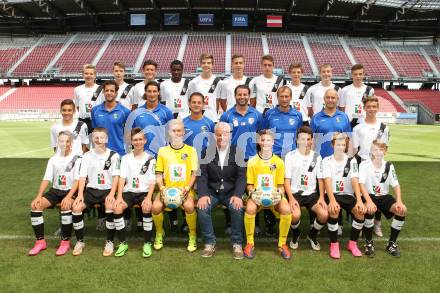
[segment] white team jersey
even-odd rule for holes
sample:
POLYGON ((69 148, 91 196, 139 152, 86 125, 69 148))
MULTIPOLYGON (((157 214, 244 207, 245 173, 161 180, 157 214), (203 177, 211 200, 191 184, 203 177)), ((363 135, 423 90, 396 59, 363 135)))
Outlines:
MULTIPOLYGON (((324 101, 324 95, 326 91, 327 90, 336 86, 332 83, 330 86, 326 87, 323 86, 321 82, 319 82, 309 88, 304 99, 306 100, 306 106, 308 107, 312 107, 314 115, 315 114, 323 110, 324 106, 325 106, 324 101)), ((340 93, 340 88, 338 91, 338 96, 340 93)))
POLYGON ((213 75, 208 79, 203 79, 200 75, 195 78, 189 82, 187 93, 187 100, 193 92, 201 92, 204 96, 204 116, 210 119, 214 122, 218 122, 217 109, 217 101, 219 90, 219 83, 216 87, 212 93, 209 93, 210 90, 216 77, 217 76, 213 75))
POLYGON ((122 192, 127 192, 144 193, 148 192, 150 184, 155 184, 155 170, 156 160, 150 155, 144 152, 143 153, 141 158, 135 158, 133 153, 127 154, 123 156, 121 160, 120 177, 125 179, 125 184, 122 192), (148 166, 145 165, 148 159, 151 159, 148 164, 148 166))
MULTIPOLYGON (((272 91, 276 82, 278 77, 274 74, 270 79, 264 77, 264 75, 260 75, 252 79, 249 85, 251 92, 251 98, 256 98, 256 108, 259 112, 263 113, 265 108, 272 108, 278 105, 276 91, 274 92, 272 91)), ((281 80, 280 84, 275 85, 277 90, 282 82, 281 80)))
POLYGON ((43 179, 52 182, 52 187, 59 190, 70 190, 72 186, 74 181, 79 179, 79 171, 81 164, 81 158, 77 155, 72 153, 67 156, 63 156, 59 154, 56 154, 49 159, 43 179))
POLYGON ((246 82, 247 78, 248 77, 244 76, 239 80, 235 80, 233 76, 230 76, 225 79, 219 84, 220 89, 219 92, 219 98, 222 99, 226 99, 227 107, 226 111, 227 110, 228 110, 234 106, 235 106, 236 102, 235 96, 234 92, 236 87, 240 85, 244 85, 246 82))
POLYGON ((365 117, 365 113, 362 100, 366 96, 371 96, 375 93, 373 88, 366 94, 367 85, 363 84, 359 89, 352 84, 347 86, 342 89, 340 93, 339 104, 340 107, 345 107, 345 112, 349 118, 350 121, 356 118, 361 120, 362 122, 365 117))
POLYGON ((189 115, 188 100, 186 95, 181 95, 183 87, 185 83, 185 79, 183 77, 179 83, 175 83, 170 79, 163 81, 160 85, 160 94, 162 102, 164 102, 168 109, 169 109, 174 113, 179 113, 179 117, 182 119, 189 115))
MULTIPOLYGON (((125 94, 125 98, 123 99, 121 99, 121 97, 124 92, 126 88, 129 84, 124 81, 122 85, 119 86, 118 91, 116 98, 116 101, 120 102, 123 106, 131 110, 131 105, 130 101, 128 97, 128 93, 125 94)), ((97 100, 98 101, 97 104, 100 104, 104 102, 105 100, 104 92, 102 91, 97 100)), ((133 88, 133 87, 129 90, 131 91, 133 88)))
POLYGON ((359 183, 364 184, 369 194, 375 194, 376 196, 380 196, 389 194, 389 186, 393 187, 393 188, 399 185, 395 169, 392 163, 390 166, 389 173, 385 180, 381 183, 384 173, 386 166, 386 161, 383 160, 380 168, 378 169, 375 168, 371 160, 362 161, 359 168, 359 183))
POLYGON ((304 89, 305 85, 301 83, 299 86, 295 86, 290 83, 286 85, 292 90, 292 99, 291 103, 292 107, 298 111, 302 114, 303 121, 307 121, 309 120, 307 108, 306 104, 305 95, 301 100, 300 98, 304 89))
POLYGON ((82 144, 88 145, 89 143, 88 129, 86 123, 83 123, 78 133, 74 132, 78 123, 79 122, 75 119, 71 125, 65 126, 61 123, 54 124, 51 128, 50 135, 51 142, 51 146, 55 148, 57 146, 58 134, 62 131, 70 131, 74 136, 72 147, 72 151, 74 154, 83 155, 82 144))
MULTIPOLYGON (((135 84, 132 88, 128 94, 126 98, 130 105, 134 105, 135 103, 139 107, 145 104, 145 99, 144 101, 143 97, 145 93, 145 81, 141 81, 141 82, 135 84)), ((157 80, 153 80, 156 81, 157 83, 157 80)))
POLYGON ((379 133, 381 122, 378 121, 374 124, 368 124, 364 122, 360 124, 355 126, 352 133, 352 140, 353 146, 356 150, 359 147, 358 155, 364 160, 370 159, 371 148, 373 140, 379 138, 388 145, 389 141, 389 134, 390 134, 388 125, 385 128, 383 133, 379 133))
POLYGON ((358 166, 355 159, 351 159, 345 154, 342 162, 337 162, 334 157, 334 155, 327 157, 322 160, 322 174, 323 178, 332 178, 332 189, 334 194, 345 194, 352 195, 354 194, 351 181, 351 178, 359 178, 358 170, 358 166), (350 159, 350 169, 346 177, 343 177, 346 164, 348 159, 350 159))
POLYGON ((89 118, 91 117, 91 113, 92 107, 98 104, 99 104, 98 99, 95 100, 97 101, 92 101, 92 98, 99 86, 99 85, 95 84, 91 87, 85 87, 85 84, 83 84, 74 88, 74 102, 77 107, 78 107, 79 111, 78 113, 80 118, 84 119, 85 118, 89 118))
POLYGON ((84 154, 80 170, 80 178, 88 178, 87 187, 96 189, 103 190, 111 189, 112 185, 113 176, 119 176, 120 170, 120 158, 118 154, 114 153, 110 161, 111 162, 110 167, 106 168, 108 170, 105 170, 105 164, 110 154, 110 150, 108 148, 105 153, 101 154, 97 154, 93 148, 92 150, 84 154))
POLYGON ((317 191, 317 178, 322 178, 321 162, 322 160, 321 156, 318 156, 313 167, 312 164, 315 153, 314 151, 311 151, 308 156, 302 155, 297 149, 286 154, 285 161, 285 178, 290 179, 291 181, 291 187, 292 193, 296 193, 300 191, 303 191, 302 195, 304 196, 312 194, 317 191), (313 169, 309 172, 309 168, 313 169))

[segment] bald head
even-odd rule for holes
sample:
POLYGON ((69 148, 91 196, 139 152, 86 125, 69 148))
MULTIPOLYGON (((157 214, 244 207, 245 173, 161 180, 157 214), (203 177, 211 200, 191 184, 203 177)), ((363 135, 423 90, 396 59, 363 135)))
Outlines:
POLYGON ((332 110, 334 110, 336 107, 338 102, 339 96, 338 98, 338 93, 335 89, 331 88, 331 89, 326 90, 324 96, 325 109, 332 110))

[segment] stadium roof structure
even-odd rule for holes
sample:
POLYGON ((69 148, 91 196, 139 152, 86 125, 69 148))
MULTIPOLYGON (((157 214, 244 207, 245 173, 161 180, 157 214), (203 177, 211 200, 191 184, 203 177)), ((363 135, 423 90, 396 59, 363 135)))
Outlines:
POLYGON ((168 30, 193 30, 278 31, 343 34, 384 38, 440 37, 440 0, 434 0, 0 0, 0 34, 29 35, 83 31, 129 31, 143 30, 147 31, 168 30), (281 28, 268 28, 266 24, 266 15, 282 15, 283 23, 281 28), (232 14, 248 14, 248 23, 247 27, 232 27, 232 14), (214 15, 213 26, 199 26, 197 22, 198 13, 209 13, 214 15), (147 24, 135 27, 130 25, 130 14, 146 14, 147 24), (179 13, 179 26, 168 26, 163 23, 165 13, 179 13))

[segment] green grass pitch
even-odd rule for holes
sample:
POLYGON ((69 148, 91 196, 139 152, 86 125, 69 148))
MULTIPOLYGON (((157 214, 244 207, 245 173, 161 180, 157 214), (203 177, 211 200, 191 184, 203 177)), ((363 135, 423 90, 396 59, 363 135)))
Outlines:
MULTIPOLYGON (((94 230, 96 219, 86 220, 86 248, 83 256, 75 257, 68 255, 56 258, 54 254, 58 240, 52 235, 57 227, 58 216, 56 210, 46 211, 45 218, 49 249, 34 258, 26 255, 33 242, 33 234, 29 218, 29 204, 36 192, 43 174, 47 159, 52 153, 49 143, 49 132, 50 122, 0 122, 0 292, 20 292, 38 290, 44 292, 76 291, 81 292, 111 292, 118 291, 143 292, 296 292, 397 292, 402 291, 439 292, 440 233, 437 209, 440 205, 440 190, 438 186, 440 170, 440 127, 391 125, 391 144, 387 158, 395 164, 403 192, 403 199, 409 211, 405 226, 400 236, 401 258, 396 260, 385 253, 384 248, 389 231, 390 221, 383 220, 385 238, 376 241, 377 256, 373 259, 363 258, 355 259, 345 251, 345 246, 349 225, 345 223, 345 232, 341 242, 342 259, 336 262, 328 257, 328 244, 326 229, 321 232, 320 241, 323 248, 321 252, 312 252, 305 240, 301 241, 299 250, 293 253, 293 259, 287 263, 276 254, 276 239, 256 239, 256 258, 252 260, 233 261, 229 243, 223 232, 223 220, 220 211, 216 211, 216 231, 220 239, 216 255, 211 259, 202 259, 200 255, 201 241, 198 251, 192 254, 186 252, 185 235, 169 238, 161 252, 154 252, 150 259, 142 259, 141 254, 141 237, 134 232, 130 233, 128 254, 122 258, 102 258, 104 233, 94 230)), ((309 216, 303 215, 302 230, 306 233, 309 216)))

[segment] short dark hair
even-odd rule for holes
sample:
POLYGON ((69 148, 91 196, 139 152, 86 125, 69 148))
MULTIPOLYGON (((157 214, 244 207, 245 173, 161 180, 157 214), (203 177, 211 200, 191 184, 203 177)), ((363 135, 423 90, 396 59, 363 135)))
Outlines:
POLYGON ((250 90, 249 86, 248 86, 244 84, 242 85, 238 85, 234 90, 234 97, 237 93, 238 89, 247 89, 248 91, 249 96, 251 94, 251 90, 250 90))
POLYGON ((301 72, 305 71, 303 69, 303 65, 299 63, 294 63, 290 65, 288 71, 289 69, 289 73, 294 69, 298 68, 302 71, 301 72))
MULTIPOLYGON (((131 140, 136 134, 140 133, 144 134, 141 128, 140 127, 136 127, 132 129, 131 132, 131 140)), ((145 135, 144 136, 145 138, 145 135)))
POLYGON ((204 95, 202 93, 198 92, 193 92, 188 99, 188 102, 192 102, 191 101, 193 97, 194 96, 198 96, 202 98, 202 101, 204 101, 204 95))
POLYGON ((121 61, 115 61, 113 65, 113 68, 116 67, 116 66, 121 68, 125 70, 126 68, 125 64, 121 61))
POLYGON ((182 70, 184 66, 182 61, 175 59, 177 60, 173 60, 170 64, 170 69, 173 65, 177 65, 182 67, 182 70))
POLYGON ((143 68, 144 70, 145 66, 149 65, 153 65, 155 68, 156 70, 158 66, 158 64, 153 60, 149 59, 145 61, 144 62, 142 66, 142 70, 143 68))
POLYGON ((73 100, 71 99, 65 99, 61 102, 60 107, 61 108, 66 105, 70 105, 73 106, 74 110, 75 108, 75 104, 73 100))
POLYGON ((115 86, 115 91, 118 92, 119 88, 118 84, 113 80, 108 80, 104 82, 103 85, 103 90, 105 91, 106 86, 111 85, 115 86))
POLYGON ((149 86, 153 86, 157 87, 157 90, 160 91, 160 87, 158 83, 157 82, 153 80, 154 81, 150 81, 145 84, 144 90, 146 91, 149 86))
POLYGON ((360 70, 360 69, 364 69, 364 66, 361 64, 356 64, 351 67, 351 71, 360 70))
POLYGON ((92 132, 92 133, 101 132, 106 133, 104 134, 108 135, 108 130, 106 128, 102 127, 95 127, 92 132))
POLYGON ((312 137, 313 137, 313 131, 311 127, 306 125, 304 125, 300 127, 297 131, 297 140, 299 136, 299 134, 303 133, 308 134, 312 137))

